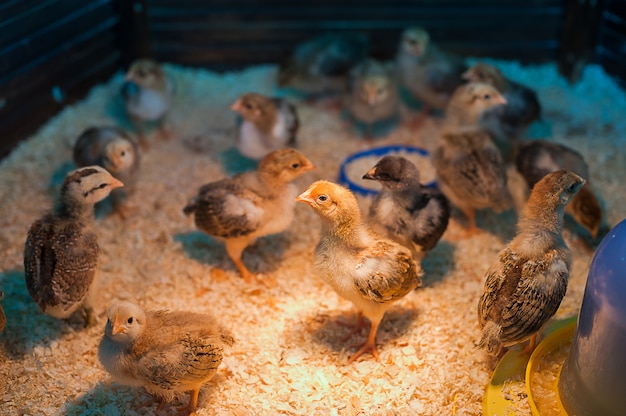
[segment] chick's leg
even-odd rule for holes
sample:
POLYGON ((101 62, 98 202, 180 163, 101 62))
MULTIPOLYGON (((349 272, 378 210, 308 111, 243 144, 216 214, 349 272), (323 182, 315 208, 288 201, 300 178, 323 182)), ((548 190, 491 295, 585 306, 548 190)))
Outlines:
POLYGON ((196 413, 198 400, 199 392, 199 388, 196 388, 191 391, 190 399, 188 408, 189 416, 195 415, 196 413))
POLYGON ((247 247, 247 243, 240 239, 232 239, 225 242, 227 252, 230 258, 231 258, 245 282, 250 283, 255 280, 255 276, 251 273, 243 263, 241 259, 242 254, 244 249, 247 247))
POLYGON ((363 346, 349 359, 348 363, 352 363, 359 357, 366 352, 371 352, 374 357, 377 361, 380 361, 380 357, 376 345, 376 338, 377 330, 381 321, 379 320, 375 321, 372 321, 370 332, 367 340, 363 346))

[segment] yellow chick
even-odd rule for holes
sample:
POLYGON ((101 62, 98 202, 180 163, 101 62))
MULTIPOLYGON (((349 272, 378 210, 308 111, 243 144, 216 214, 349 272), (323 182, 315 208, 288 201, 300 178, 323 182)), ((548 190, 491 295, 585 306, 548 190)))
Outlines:
POLYGON ((349 359, 350 363, 369 350, 376 360, 380 360, 376 344, 377 329, 386 311, 393 302, 402 298, 421 284, 422 268, 414 262, 410 250, 373 232, 362 222, 360 209, 353 193, 337 184, 325 181, 316 181, 295 200, 308 204, 320 216, 322 223, 320 240, 315 250, 314 261, 314 272, 326 282, 342 297, 352 302, 371 322, 371 328, 366 343, 349 359))
MULTIPOLYGON (((220 325, 214 317, 206 314, 161 310, 144 312, 138 305, 130 302, 120 302, 111 306, 107 313, 107 321, 103 337, 99 345, 98 354, 99 361, 116 382, 126 385, 144 387, 148 392, 169 401, 179 392, 191 391, 188 412, 192 416, 197 410, 199 392, 202 386, 214 377, 222 361, 225 348, 234 344, 234 339, 231 333, 220 325)), ((162 401, 157 412, 164 406, 162 401)))

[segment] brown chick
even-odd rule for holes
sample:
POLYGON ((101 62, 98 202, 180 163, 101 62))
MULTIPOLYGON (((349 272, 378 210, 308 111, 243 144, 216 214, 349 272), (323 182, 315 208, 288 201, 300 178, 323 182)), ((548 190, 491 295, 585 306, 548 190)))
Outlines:
POLYGON ((119 383, 132 386, 143 386, 148 392, 169 401, 179 392, 191 391, 188 409, 190 416, 196 413, 199 393, 201 386, 214 377, 222 361, 225 348, 234 344, 234 339, 231 333, 220 325, 214 317, 206 314, 161 310, 144 312, 139 306, 130 302, 120 302, 111 306, 107 313, 107 321, 103 337, 99 345, 98 358, 105 370, 119 383))
POLYGON ((437 173, 438 186, 449 201, 463 212, 468 220, 468 235, 472 235, 477 230, 475 222, 475 210, 480 209, 491 208, 496 212, 507 210, 512 206, 512 198, 507 187, 507 179, 505 165, 501 154, 488 133, 476 125, 477 121, 483 111, 506 102, 493 87, 483 84, 468 84, 457 89, 448 106, 445 123, 432 156, 432 161, 437 173))
POLYGON ((94 204, 108 196, 113 189, 123 186, 121 182, 112 176, 104 169, 98 166, 91 166, 74 170, 68 173, 63 183, 59 200, 54 210, 33 223, 28 233, 24 249, 24 264, 26 285, 29 293, 44 313, 60 319, 68 318, 73 312, 82 307, 85 313, 86 324, 93 324, 91 291, 97 272, 99 248, 96 235, 92 228, 94 204))
POLYGON ((165 127, 165 119, 172 104, 173 84, 161 67, 158 63, 147 59, 140 59, 133 62, 127 72, 121 92, 124 99, 126 110, 134 124, 142 147, 147 148, 148 146, 144 130, 144 122, 157 122, 160 134, 164 139, 170 136, 165 127))
POLYGON ((299 128, 299 120, 296 107, 285 100, 280 98, 271 98, 255 93, 247 93, 238 98, 230 109, 240 114, 243 120, 240 124, 237 140, 237 147, 242 155, 252 159, 259 160, 272 151, 282 148, 296 146, 296 135, 299 128))
POLYGON ((399 83, 405 88, 419 101, 423 104, 422 117, 432 109, 444 110, 454 91, 463 84, 462 75, 467 68, 462 58, 442 51, 432 42, 429 34, 424 28, 418 27, 408 28, 402 33, 398 52, 396 56, 396 65, 399 83))
POLYGON ((81 134, 74 145, 73 158, 76 165, 80 167, 95 165, 103 167, 116 178, 124 183, 124 189, 116 189, 111 192, 111 198, 114 210, 123 218, 127 217, 128 211, 124 205, 123 201, 128 192, 133 192, 140 165, 140 156, 137 145, 134 140, 130 138, 126 132, 116 127, 90 127, 81 134))
MULTIPOLYGON (((2 332, 3 331, 6 324, 6 316, 3 309, 1 305, 0 306, 0 332, 2 332)), ((0 300, 3 300, 4 296, 4 294, 1 290, 0 292, 0 300)))
POLYGON ((506 78, 496 66, 479 61, 463 74, 463 78, 473 82, 485 83, 493 86, 502 94, 507 101, 507 105, 495 108, 485 113, 480 122, 494 137, 506 158, 509 159, 514 155, 517 142, 529 125, 541 117, 541 107, 536 92, 528 87, 506 78))
POLYGON ((376 344, 376 333, 385 312, 394 301, 399 300, 421 284, 422 268, 413 261, 410 250, 371 231, 361 220, 361 215, 358 203, 353 193, 337 184, 325 181, 316 181, 295 200, 307 203, 322 219, 321 236, 314 254, 314 269, 316 274, 331 286, 342 297, 352 302, 371 322, 371 329, 366 342, 348 361, 352 362, 369 350, 378 361, 379 356, 376 344))
POLYGON ((500 252, 498 260, 487 270, 484 291, 478 303, 478 318, 482 333, 478 346, 487 350, 490 354, 498 355, 503 347, 508 347, 532 339, 527 350, 533 350, 537 334, 543 326, 556 312, 566 292, 571 264, 571 254, 561 235, 563 223, 564 208, 583 185, 585 181, 579 176, 571 172, 562 170, 548 174, 536 184, 532 191, 523 215, 519 220, 517 234, 505 249, 500 252))
POLYGON ((241 259, 242 251, 260 237, 284 231, 291 224, 294 214, 296 188, 291 182, 301 175, 316 167, 302 153, 293 149, 280 149, 269 154, 260 161, 257 171, 242 173, 233 177, 210 183, 201 187, 196 197, 192 198, 184 209, 186 215, 194 214, 196 226, 205 233, 224 241, 228 253, 246 282, 251 282, 255 276, 246 268, 241 259))
POLYGON ((571 171, 586 179, 585 184, 566 207, 565 212, 571 216, 590 233, 592 237, 596 238, 602 222, 603 212, 601 205, 589 181, 589 169, 582 155, 576 151, 564 145, 544 140, 533 140, 521 144, 517 153, 515 162, 518 170, 531 188, 548 173, 562 169, 571 171))

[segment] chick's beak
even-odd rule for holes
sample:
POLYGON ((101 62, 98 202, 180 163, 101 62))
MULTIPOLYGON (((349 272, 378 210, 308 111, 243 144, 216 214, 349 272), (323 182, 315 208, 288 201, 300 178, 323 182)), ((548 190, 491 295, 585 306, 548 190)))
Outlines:
POLYGON ((116 335, 125 332, 125 328, 119 323, 117 315, 116 315, 112 323, 112 327, 111 332, 112 335, 116 335))
POLYGON ((241 110, 242 106, 241 104, 241 100, 239 99, 237 99, 230 107, 230 109, 237 112, 241 110))
POLYGON ((503 105, 508 104, 508 102, 504 96, 499 96, 501 97, 497 98, 495 102, 498 104, 503 105))
POLYGON ((115 178, 112 178, 111 184, 110 185, 112 189, 123 187, 124 185, 122 182, 115 178))
POLYGON ((308 171, 316 169, 316 165, 312 163, 309 163, 301 167, 304 171, 308 171))
POLYGON ((312 204, 314 200, 311 198, 309 189, 298 196, 296 197, 295 201, 300 202, 306 203, 306 204, 310 205, 312 204))
POLYGON ((362 179, 364 179, 375 180, 376 168, 374 167, 375 168, 371 168, 367 173, 363 175, 362 179))

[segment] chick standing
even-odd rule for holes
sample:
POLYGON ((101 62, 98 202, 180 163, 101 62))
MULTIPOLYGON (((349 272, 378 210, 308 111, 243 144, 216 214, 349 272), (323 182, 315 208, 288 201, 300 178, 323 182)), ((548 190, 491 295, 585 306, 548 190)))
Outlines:
POLYGON ((392 302, 400 299, 420 285, 423 272, 420 266, 414 262, 408 249, 371 231, 361 220, 361 213, 355 196, 348 190, 336 184, 325 181, 316 181, 295 200, 308 204, 322 219, 321 237, 314 254, 314 270, 319 277, 331 285, 340 296, 352 302, 371 322, 371 328, 367 341, 348 361, 352 362, 369 350, 378 361, 379 356, 376 344, 376 333, 383 316, 392 302))
POLYGON ((361 124, 365 125, 364 136, 370 138, 374 136, 375 126, 382 123, 393 124, 399 117, 399 99, 396 86, 390 71, 380 62, 369 58, 357 65, 350 74, 349 90, 344 103, 348 114, 357 127, 361 124))
POLYGON ((507 103, 503 97, 490 85, 471 83, 458 88, 447 107, 444 125, 432 157, 432 161, 437 173, 438 186, 451 203, 460 209, 468 219, 468 235, 476 233, 475 210, 480 209, 491 208, 498 212, 508 209, 512 206, 512 198, 507 188, 507 181, 505 165, 501 154, 488 133, 478 126, 480 115, 490 108, 507 103))
POLYGON ((495 355, 499 353, 502 347, 508 347, 531 339, 528 349, 534 348, 537 334, 543 326, 556 312, 566 292, 571 264, 571 254, 561 235, 563 223, 564 208, 584 184, 584 179, 573 173, 563 170, 550 173, 537 183, 533 189, 524 213, 518 223, 518 234, 499 255, 499 259, 487 270, 484 291, 478 303, 478 318, 482 333, 478 346, 495 355))
POLYGON ((121 302, 111 306, 107 313, 107 321, 103 337, 99 345, 98 358, 105 370, 110 373, 114 380, 124 385, 143 386, 150 393, 158 396, 165 400, 170 400, 179 392, 191 391, 188 409, 189 414, 194 414, 197 408, 199 391, 202 385, 214 377, 223 358, 224 349, 234 344, 233 336, 210 315, 194 313, 162 310, 145 312, 138 306, 130 302, 121 302))
POLYGON ((518 170, 522 175, 531 189, 536 183, 548 173, 562 169, 571 171, 586 179, 586 183, 572 199, 571 203, 566 206, 565 212, 569 214, 595 238, 601 225, 603 214, 601 205, 594 192, 589 180, 589 169, 582 155, 574 150, 564 145, 543 140, 534 140, 521 144, 515 160, 518 170))
POLYGON ((259 160, 272 151, 282 148, 296 146, 296 135, 299 128, 299 120, 296 107, 285 100, 280 98, 271 98, 255 93, 247 93, 238 98, 230 109, 240 114, 243 120, 240 124, 237 140, 237 147, 241 154, 249 158, 259 160))
POLYGON ((481 119, 481 124, 492 134, 506 159, 513 157, 519 140, 530 125, 541 117, 541 107, 536 92, 526 86, 506 78, 498 68, 487 63, 479 62, 474 65, 463 74, 463 78, 473 82, 485 83, 493 86, 502 94, 507 101, 507 105, 498 107, 486 112, 481 119))
POLYGON ((127 193, 132 191, 136 182, 140 164, 140 157, 137 145, 123 130, 115 127, 91 127, 84 131, 76 141, 73 151, 73 158, 76 165, 80 167, 95 165, 103 167, 116 178, 125 184, 124 189, 117 189, 112 191, 111 196, 113 207, 124 219, 127 215, 127 211, 123 205, 123 200, 127 193))
POLYGON ((133 62, 126 74, 125 79, 121 92, 124 99, 126 110, 134 124, 140 140, 140 144, 145 148, 148 146, 144 131, 144 122, 158 122, 160 134, 164 137, 168 137, 169 133, 165 130, 165 119, 172 104, 173 84, 159 64, 151 60, 142 59, 133 62))
POLYGON ((366 179, 375 180, 382 184, 382 189, 373 200, 369 212, 369 224, 376 231, 411 249, 414 258, 417 262, 424 256, 426 252, 434 248, 447 228, 450 214, 449 203, 443 194, 436 189, 420 184, 420 172, 413 163, 403 157, 395 156, 385 156, 362 177, 366 179))
POLYGON ((407 90, 423 105, 422 116, 428 113, 431 109, 444 110, 456 88, 463 84, 462 75, 467 68, 461 58, 445 52, 436 47, 431 41, 429 33, 421 27, 407 28, 402 34, 398 51, 396 57, 397 74, 400 85, 407 90))
POLYGON ((291 224, 294 214, 294 199, 297 194, 296 188, 291 182, 301 175, 316 167, 302 153, 293 149, 280 149, 269 154, 261 160, 257 171, 242 173, 233 177, 210 183, 201 187, 196 197, 192 198, 184 209, 186 215, 194 214, 195 224, 203 232, 224 241, 227 252, 246 282, 251 282, 255 276, 246 268, 241 259, 243 250, 260 237, 284 231, 291 224))
POLYGON ((86 315, 86 323, 93 324, 91 290, 97 273, 99 247, 96 234, 92 229, 93 213, 94 204, 108 196, 113 189, 124 185, 102 168, 97 166, 91 166, 71 171, 66 177, 62 186, 60 198, 54 210, 32 224, 27 237, 24 250, 24 263, 26 286, 31 296, 39 306, 43 312, 60 319, 68 318, 73 312, 82 307, 86 315))
POLYGON ((290 58, 280 69, 278 77, 278 84, 282 87, 289 86, 307 94, 313 99, 322 98, 329 96, 341 95, 346 91, 348 75, 352 67, 368 56, 369 44, 368 37, 362 34, 346 33, 329 33, 317 36, 298 45, 290 58))

